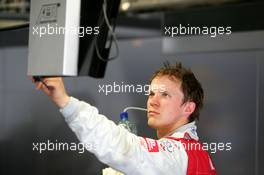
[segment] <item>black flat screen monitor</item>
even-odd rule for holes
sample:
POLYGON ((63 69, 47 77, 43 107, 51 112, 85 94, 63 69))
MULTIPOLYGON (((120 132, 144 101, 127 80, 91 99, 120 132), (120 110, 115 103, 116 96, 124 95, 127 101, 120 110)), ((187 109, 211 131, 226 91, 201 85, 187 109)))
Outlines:
MULTIPOLYGON (((96 78, 100 78, 104 77, 105 72, 107 64, 107 61, 100 59, 100 56, 104 59, 108 59, 112 41, 112 37, 109 37, 109 29, 106 23, 105 18, 103 12, 103 6, 104 0, 92 0, 94 1, 86 0, 81 0, 81 13, 80 26, 86 28, 90 28, 96 32, 95 29, 99 28, 99 34, 95 35, 95 34, 90 35, 86 34, 82 37, 80 37, 79 45, 78 72, 79 76, 86 76, 88 75, 96 78), (98 51, 100 54, 98 56, 98 51)), ((116 19, 119 11, 120 0, 105 0, 106 4, 106 10, 107 16, 112 27, 114 29, 116 19)))

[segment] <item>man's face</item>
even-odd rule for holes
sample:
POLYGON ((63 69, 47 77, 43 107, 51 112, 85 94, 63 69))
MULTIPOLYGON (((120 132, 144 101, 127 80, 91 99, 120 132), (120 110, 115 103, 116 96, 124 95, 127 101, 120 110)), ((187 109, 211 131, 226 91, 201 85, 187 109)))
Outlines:
POLYGON ((185 115, 184 110, 184 106, 182 103, 184 95, 181 89, 181 83, 179 80, 175 79, 171 79, 167 76, 156 76, 152 81, 150 87, 150 94, 147 102, 148 114, 148 125, 153 128, 158 129, 166 129, 171 128, 185 115))

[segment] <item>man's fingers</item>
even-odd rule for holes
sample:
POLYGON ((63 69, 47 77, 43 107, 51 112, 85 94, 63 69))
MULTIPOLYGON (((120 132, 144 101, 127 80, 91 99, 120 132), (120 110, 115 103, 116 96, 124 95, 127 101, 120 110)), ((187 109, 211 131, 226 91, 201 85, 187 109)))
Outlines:
POLYGON ((35 84, 36 86, 36 90, 42 89, 47 95, 52 95, 50 94, 54 92, 58 89, 64 89, 63 81, 61 77, 50 77, 42 78, 41 81, 34 81, 34 79, 32 76, 31 79, 35 84))
POLYGON ((40 82, 35 83, 36 85, 36 90, 38 90, 42 87, 42 83, 40 82))
MULTIPOLYGON (((56 104, 58 106, 61 108, 67 104, 70 98, 66 92, 63 81, 62 77, 39 77, 39 80, 41 81, 35 82, 34 82, 36 86, 36 89, 40 89, 53 100, 56 104)), ((31 80, 33 81, 32 78, 31 80)))
POLYGON ((53 79, 55 78, 45 78, 44 80, 43 78, 43 83, 47 84, 45 85, 48 86, 49 89, 56 89, 54 88, 58 86, 58 82, 53 79))

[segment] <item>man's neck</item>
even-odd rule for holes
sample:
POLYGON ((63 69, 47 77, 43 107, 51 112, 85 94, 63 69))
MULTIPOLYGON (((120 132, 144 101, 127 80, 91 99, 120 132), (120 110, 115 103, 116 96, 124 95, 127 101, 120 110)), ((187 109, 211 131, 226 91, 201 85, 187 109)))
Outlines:
POLYGON ((188 119, 187 121, 185 120, 181 121, 180 121, 176 123, 176 124, 171 127, 159 129, 157 129, 157 136, 159 139, 165 137, 172 135, 175 131, 177 129, 186 124, 188 124, 188 119))

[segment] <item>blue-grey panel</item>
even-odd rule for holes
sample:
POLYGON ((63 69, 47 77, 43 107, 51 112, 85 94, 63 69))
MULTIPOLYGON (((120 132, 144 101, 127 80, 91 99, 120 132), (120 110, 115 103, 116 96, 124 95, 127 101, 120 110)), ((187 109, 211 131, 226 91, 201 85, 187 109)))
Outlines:
POLYGON ((187 36, 175 37, 164 37, 163 42, 163 53, 168 54, 191 53, 212 52, 220 52, 218 51, 227 52, 233 51, 260 50, 264 49, 263 41, 264 37, 264 31, 245 32, 233 33, 231 35, 212 37, 205 35, 193 36, 185 37, 187 36))
MULTIPOLYGON (((4 83, 5 69, 4 65, 5 61, 4 54, 4 49, 2 48, 0 48, 0 111, 4 111, 3 110, 3 104, 4 92, 3 94, 4 90, 4 83)), ((2 126, 0 122, 0 141, 1 139, 1 132, 2 134, 1 130, 2 126)), ((2 112, 0 114, 1 120, 2 118, 2 112)))
POLYGON ((4 156, 4 126, 5 128, 4 121, 4 60, 5 62, 4 53, 4 49, 2 48, 0 48, 0 122, 0 156, 0 174, 3 174, 4 164, 5 157, 4 156))
POLYGON ((4 103, 5 109, 4 118, 6 119, 4 122, 6 132, 3 145, 5 153, 4 156, 5 161, 0 165, 3 166, 3 174, 17 174, 18 172, 22 172, 28 174, 76 174, 76 172, 80 174, 90 174, 99 174, 99 172, 102 168, 102 164, 97 161, 93 155, 86 153, 81 154, 73 151, 64 151, 44 152, 40 154, 38 151, 33 151, 33 143, 43 142, 47 143, 49 140, 54 143, 59 142, 69 143, 73 142, 78 143, 77 139, 65 123, 58 110, 55 106, 42 92, 34 90, 34 86, 26 75, 26 69, 27 47, 18 47, 14 48, 6 48, 5 67, 5 99, 4 103), (87 162, 91 163, 91 167, 87 166, 87 162))
POLYGON ((26 73, 27 67, 27 62, 28 48, 24 46, 20 46, 22 47, 7 47, 5 50, 5 77, 5 87, 7 92, 14 92, 16 91, 21 93, 28 90, 31 86, 32 88, 31 84, 28 84, 29 78, 26 73))
MULTIPOLYGON (((5 74, 6 100, 4 101, 6 108, 5 118, 6 117, 5 125, 7 133, 4 144, 6 147, 5 161, 2 165, 4 166, 4 174, 17 174, 17 172, 24 172, 28 174, 100 174, 101 170, 104 166, 92 155, 88 153, 81 154, 74 152, 65 152, 61 151, 53 152, 45 152, 41 154, 32 150, 32 144, 38 142, 46 142, 49 140, 55 142, 79 142, 66 124, 55 106, 42 92, 34 90, 34 87, 26 75, 26 67, 27 47, 15 47, 6 49, 6 55, 5 74)), ((139 40, 124 42, 120 44, 120 58, 113 62, 109 63, 105 79, 99 80, 88 77, 70 78, 65 79, 66 86, 70 94, 98 106, 99 110, 108 117, 116 121, 119 119, 119 114, 126 106, 138 106, 145 107, 146 96, 142 94, 130 93, 113 93, 106 95, 103 93, 99 93, 99 85, 113 84, 113 81, 120 84, 124 83, 135 84, 144 84, 148 83, 148 77, 152 74, 154 69, 149 64, 147 60, 150 57, 155 60, 153 65, 156 69, 161 64, 160 55, 161 43, 159 39, 145 41, 139 40)), ((143 135, 154 136, 154 131, 150 129, 146 129, 146 118, 145 113, 139 112, 130 112, 131 121, 137 122, 139 133, 143 135)))
POLYGON ((259 88, 258 99, 259 97, 258 110, 259 116, 257 121, 258 129, 258 150, 257 155, 258 161, 257 168, 259 169, 257 173, 260 174, 264 174, 264 168, 263 164, 264 160, 264 149, 263 151, 264 143, 264 116, 263 118, 264 114, 264 53, 263 51, 258 54, 258 63, 259 77, 258 75, 259 83, 258 82, 259 87, 258 90, 259 88))
POLYGON ((257 73, 256 53, 252 51, 250 52, 207 53, 191 54, 181 54, 179 59, 177 59, 177 55, 169 57, 169 60, 181 60, 184 63, 193 69, 202 83, 205 93, 205 104, 204 109, 201 114, 200 122, 198 123, 200 136, 202 140, 211 146, 210 152, 214 160, 219 174, 231 175, 232 174, 254 174, 255 170, 256 132, 256 91, 257 81, 256 77, 257 73), (216 152, 215 145, 222 147, 216 152), (231 151, 229 149, 231 145, 231 151))
MULTIPOLYGON (((99 91, 99 85, 104 85, 116 83, 121 84, 146 84, 153 71, 161 66, 165 57, 171 60, 180 60, 185 64, 193 69, 203 84, 206 94, 205 107, 203 111, 199 125, 199 133, 202 140, 210 143, 217 142, 231 142, 232 149, 228 151, 219 151, 212 155, 219 174, 254 174, 255 169, 256 139, 257 73, 257 66, 261 62, 261 81, 263 78, 263 52, 255 51, 200 53, 193 54, 187 53, 179 55, 163 56, 161 49, 161 38, 141 40, 137 39, 120 42, 120 57, 116 60, 108 63, 105 79, 95 79, 88 77, 66 78, 65 82, 70 94, 98 106, 100 112, 117 122, 119 113, 127 106, 145 106, 147 97, 141 93, 111 93, 107 95, 99 91)), ((2 101, 4 109, 0 110, 0 125, 4 125, 7 134, 3 135, 0 131, 0 136, 5 137, 0 141, 1 161, 3 156, 5 160, 1 162, 0 173, 10 175, 19 173, 44 175, 63 174, 67 175, 76 174, 100 174, 101 170, 105 165, 101 164, 94 156, 87 152, 82 154, 71 151, 55 151, 45 152, 41 154, 33 150, 33 143, 51 141, 56 142, 78 143, 76 138, 64 121, 54 104, 40 91, 36 91, 26 75, 27 47, 6 48, 4 61, 0 61, 4 66, 1 82, 5 88, 5 92, 0 90, 0 95, 5 97, 2 101)), ((131 120, 137 123, 139 134, 148 136, 155 137, 155 132, 147 127, 145 114, 141 112, 130 112, 131 120)), ((261 98, 259 116, 263 116, 263 98, 261 98)), ((263 142, 262 132, 259 132, 259 149, 263 142)), ((261 131, 263 127, 263 117, 259 117, 261 131)), ((0 49, 0 57, 5 52, 0 49)), ((261 156, 259 161, 264 160, 261 156)), ((261 84, 263 88, 263 80, 261 84)))

